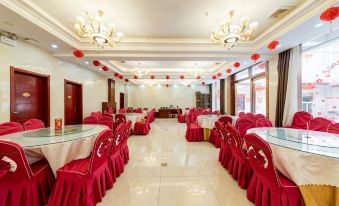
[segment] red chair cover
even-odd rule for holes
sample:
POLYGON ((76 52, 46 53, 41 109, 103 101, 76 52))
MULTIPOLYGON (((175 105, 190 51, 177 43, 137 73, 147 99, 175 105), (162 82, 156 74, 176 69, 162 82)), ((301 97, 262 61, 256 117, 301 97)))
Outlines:
POLYGON ((104 115, 106 116, 101 117, 98 122, 98 124, 102 125, 106 125, 107 126, 111 129, 113 130, 114 129, 113 127, 114 123, 113 118, 112 116, 108 116, 104 115))
POLYGON ((246 134, 247 130, 255 127, 255 123, 253 119, 250 119, 246 117, 244 118, 239 118, 236 123, 236 127, 238 130, 240 134, 240 137, 242 137, 246 134))
POLYGON ((113 137, 113 141, 109 157, 109 162, 108 162, 113 182, 115 182, 117 177, 119 177, 124 171, 124 160, 121 154, 121 150, 122 144, 124 140, 124 133, 126 125, 124 124, 120 124, 116 129, 114 132, 113 137))
POLYGON ((328 129, 328 132, 332 133, 339 134, 339 123, 334 123, 336 124, 331 124, 328 129))
POLYGON ((155 112, 153 108, 149 113, 148 111, 148 115, 149 123, 150 123, 154 122, 155 118, 154 116, 155 112))
POLYGON ((142 113, 142 108, 139 108, 135 109, 135 112, 138 113, 142 113))
POLYGON ((133 108, 128 108, 126 111, 126 113, 133 113, 133 108))
POLYGON ((272 156, 272 152, 268 143, 255 134, 249 134, 244 137, 247 148, 249 161, 254 173, 247 191, 247 196, 249 200, 255 203, 255 205, 261 205, 274 206, 278 205, 289 206, 303 206, 304 204, 301 194, 297 185, 296 185, 290 180, 278 172, 275 167, 272 156))
POLYGON ((262 114, 256 114, 255 116, 254 114, 254 118, 255 122, 256 120, 264 118, 265 120, 266 116, 262 114))
POLYGON ((0 170, 2 174, 0 178, 0 205, 13 206, 26 206, 47 204, 47 202, 55 180, 54 176, 48 163, 45 159, 39 161, 31 165, 29 165, 25 154, 22 148, 16 143, 0 140, 0 160, 0 170), (9 164, 16 164, 16 168, 14 167, 8 172, 8 162, 13 162, 9 164))
POLYGON ((255 118, 255 115, 251 113, 246 113, 245 116, 246 117, 252 120, 256 119, 255 118))
POLYGON ((240 135, 238 131, 233 125, 229 124, 227 126, 226 124, 226 129, 229 133, 229 144, 232 154, 231 161, 230 159, 229 172, 233 178, 238 181, 238 185, 245 190, 248 186, 250 182, 253 173, 248 160, 246 152, 243 148, 244 146, 244 142, 240 135))
POLYGON ((98 124, 98 118, 93 116, 87 116, 89 117, 85 117, 83 121, 84 124, 98 124))
MULTIPOLYGON (((210 135, 209 140, 216 148, 220 148, 221 144, 221 132, 222 131, 218 130, 216 123, 215 122, 215 126, 212 130, 210 135)), ((225 125, 229 123, 232 124, 232 118, 228 116, 224 116, 222 117, 221 117, 217 120, 223 125, 225 125)))
MULTIPOLYGON (((220 127, 221 133, 221 144, 219 154, 219 161, 223 167, 227 170, 229 170, 231 165, 230 165, 232 158, 232 154, 231 150, 229 146, 230 133, 226 130, 226 125, 223 125, 221 124, 217 127, 220 127)), ((220 123, 216 123, 218 124, 220 123)))
POLYGON ((33 130, 38 129, 45 128, 44 122, 38 119, 31 119, 27 121, 23 124, 25 130, 27 131, 28 130, 33 130))
POLYGON ((119 113, 126 113, 126 109, 122 108, 123 109, 119 109, 118 112, 119 113))
POLYGON ((124 123, 123 138, 121 145, 120 154, 121 155, 123 160, 125 164, 127 164, 129 160, 129 153, 128 142, 128 138, 130 135, 131 128, 132 122, 130 121, 126 121, 128 122, 124 123))
POLYGON ((108 158, 110 154, 111 146, 113 141, 112 134, 112 130, 106 129, 99 134, 95 141, 91 155, 84 159, 75 160, 69 163, 57 170, 57 180, 48 203, 49 206, 62 205, 85 205, 92 206, 101 201, 105 195, 107 189, 113 188, 113 180, 108 163, 108 158))
POLYGON ((15 122, 6 122, 1 124, 0 125, 0 136, 3 135, 19 132, 25 131, 24 130, 23 126, 19 123, 15 122))
POLYGON ((333 122, 327 119, 320 117, 316 117, 318 118, 314 118, 309 121, 309 130, 325 132, 328 132, 328 129, 329 127, 333 122))
POLYGON ((135 123, 134 128, 134 134, 137 135, 147 135, 149 132, 151 128, 150 129, 149 119, 148 121, 148 116, 146 116, 145 119, 145 121, 140 121, 135 123))
POLYGON ((291 126, 291 128, 300 129, 307 129, 309 120, 313 118, 313 117, 310 113, 302 111, 295 113, 293 119, 291 126))
POLYGON ((11 167, 10 163, 0 159, 0 179, 4 176, 10 171, 11 167))
POLYGON ((191 123, 190 116, 191 115, 187 115, 186 118, 186 134, 185 136, 187 141, 192 142, 202 141, 204 140, 203 133, 203 129, 198 125, 194 123, 191 123))
POLYGON ((245 115, 246 117, 245 112, 239 112, 238 116, 241 117, 245 117, 245 115))
POLYGON ((119 119, 122 119, 125 123, 126 121, 126 116, 123 114, 116 114, 115 117, 115 121, 122 121, 119 119))
POLYGON ((221 114, 220 111, 213 111, 212 114, 215 115, 220 115, 221 114))
POLYGON ((271 121, 265 118, 260 118, 262 119, 258 119, 257 118, 255 127, 271 127, 273 126, 271 121))

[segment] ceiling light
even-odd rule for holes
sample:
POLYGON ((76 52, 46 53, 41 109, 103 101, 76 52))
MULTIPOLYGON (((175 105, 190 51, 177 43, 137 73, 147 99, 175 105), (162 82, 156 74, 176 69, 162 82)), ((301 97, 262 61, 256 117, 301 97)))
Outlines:
POLYGON ((58 45, 54 44, 52 44, 51 47, 55 49, 58 48, 58 45))
POLYGON ((234 15, 235 10, 230 10, 229 13, 230 18, 227 20, 222 22, 218 31, 213 31, 210 37, 210 39, 214 45, 222 45, 229 48, 234 47, 239 40, 246 41, 250 40, 251 39, 254 32, 258 26, 258 22, 251 22, 250 24, 250 20, 249 17, 245 16, 241 18, 241 24, 239 25, 232 24, 232 19, 234 15))
POLYGON ((323 23, 319 23, 314 26, 317 28, 323 26, 323 23))
POLYGON ((89 62, 87 61, 83 62, 86 64, 89 64, 89 62))
POLYGON ((279 48, 283 45, 280 44, 275 48, 279 48))

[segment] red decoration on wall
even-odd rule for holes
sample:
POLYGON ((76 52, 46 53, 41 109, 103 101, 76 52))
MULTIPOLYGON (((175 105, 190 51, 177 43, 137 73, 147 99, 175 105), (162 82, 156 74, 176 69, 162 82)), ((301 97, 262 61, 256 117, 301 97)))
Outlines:
POLYGON ((212 79, 215 79, 213 80, 217 79, 217 76, 213 75, 215 76, 212 76, 212 79))
POLYGON ((108 67, 104 65, 102 68, 102 70, 106 72, 110 70, 109 69, 108 67))
POLYGON ((167 80, 171 78, 170 77, 169 75, 166 75, 166 78, 167 80))
POLYGON ((180 75, 180 79, 184 79, 185 78, 184 75, 180 75))
POLYGON ((93 63, 94 66, 100 66, 101 64, 101 62, 97 60, 94 60, 93 63))
POLYGON ((84 57, 84 53, 80 50, 75 50, 74 49, 73 54, 76 58, 80 59, 84 57))
POLYGON ((119 75, 119 79, 123 79, 124 78, 123 75, 119 75))
POLYGON ((240 63, 239 62, 235 62, 234 65, 235 69, 236 68, 240 67, 240 63))
POLYGON ((219 72, 218 74, 217 72, 217 77, 221 77, 222 75, 223 74, 219 72))
POLYGON ((257 61, 260 57, 260 54, 254 53, 256 54, 253 54, 252 53, 251 58, 253 61, 257 61))
POLYGON ((135 74, 133 78, 135 79, 138 79, 138 76, 136 75, 135 74))
POLYGON ((125 82, 128 83, 129 81, 129 79, 125 79, 125 82))
POLYGON ((339 7, 332 7, 323 12, 320 16, 320 20, 324 21, 328 21, 329 22, 335 20, 339 15, 339 7))
POLYGON ((117 73, 114 73, 115 78, 116 77, 119 77, 120 75, 120 74, 116 72, 117 73))
POLYGON ((195 78, 199 80, 200 78, 201 80, 201 76, 199 75, 195 78))
POLYGON ((152 75, 151 74, 150 79, 154 80, 152 79, 155 79, 155 77, 156 76, 152 75))
POLYGON ((272 42, 268 44, 267 48, 270 50, 274 50, 280 43, 281 42, 275 40, 273 41, 272 42))
POLYGON ((228 68, 227 70, 226 68, 226 73, 228 73, 228 74, 232 72, 232 69, 228 68))

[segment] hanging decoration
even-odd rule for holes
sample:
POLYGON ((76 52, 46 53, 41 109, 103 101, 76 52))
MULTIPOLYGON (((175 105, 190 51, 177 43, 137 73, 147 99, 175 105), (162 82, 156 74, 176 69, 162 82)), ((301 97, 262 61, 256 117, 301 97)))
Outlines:
POLYGON ((216 80, 217 78, 218 77, 214 75, 213 77, 212 75, 212 79, 216 80))
POLYGON ((151 80, 155 79, 155 76, 154 75, 150 75, 150 79, 153 79, 151 80))
POLYGON ((120 74, 116 72, 115 71, 114 76, 118 78, 120 74))
POLYGON ((339 15, 339 7, 332 7, 323 12, 320 16, 320 20, 328 22, 331 22, 336 19, 339 15))
POLYGON ((80 59, 84 57, 84 53, 80 50, 75 50, 74 49, 73 54, 77 59, 80 59))
POLYGON ((226 68, 226 73, 228 73, 228 74, 232 72, 232 69, 228 68, 227 70, 226 68))
POLYGON ((217 72, 217 77, 221 77, 222 75, 223 74, 219 72, 218 74, 217 72))
POLYGON ((101 64, 101 62, 97 60, 94 60, 93 63, 94 66, 100 66, 101 64))
POLYGON ((197 80, 201 79, 201 76, 199 74, 196 78, 197 80))
POLYGON ((202 85, 205 85, 205 82, 202 82, 202 85))
POLYGON ((169 80, 170 78, 170 76, 168 75, 166 75, 166 80, 169 80))
POLYGON ((257 61, 260 57, 260 54, 254 53, 256 54, 253 54, 252 53, 251 58, 253 61, 257 61))
POLYGON ((240 63, 239 62, 235 62, 233 66, 236 68, 240 67, 240 63))
POLYGON ((273 41, 272 42, 268 44, 267 48, 270 50, 273 50, 277 48, 277 47, 280 43, 281 42, 275 40, 273 41))
POLYGON ((180 75, 180 79, 184 80, 183 79, 185 78, 184 75, 180 75))
POLYGON ((123 75, 119 75, 119 79, 123 79, 124 78, 123 75))
POLYGON ((127 79, 123 80, 127 83, 129 82, 129 79, 127 79))
POLYGON ((110 70, 109 69, 108 67, 104 65, 102 68, 102 70, 106 72, 110 70))
POLYGON ((138 79, 138 76, 136 75, 135 74, 133 78, 135 79, 138 79))

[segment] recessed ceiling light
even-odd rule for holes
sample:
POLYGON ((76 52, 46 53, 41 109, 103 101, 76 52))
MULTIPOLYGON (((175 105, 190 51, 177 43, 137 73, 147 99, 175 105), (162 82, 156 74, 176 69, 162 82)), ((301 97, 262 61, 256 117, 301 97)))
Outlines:
POLYGON ((83 62, 86 64, 89 64, 89 62, 87 61, 83 62))
POLYGON ((276 47, 279 48, 283 45, 280 44, 276 47))
POLYGON ((315 25, 316 28, 320 27, 324 25, 323 23, 319 23, 315 25))
POLYGON ((101 68, 98 70, 102 71, 104 69, 101 68))
POLYGON ((58 45, 54 44, 52 44, 51 47, 55 49, 58 48, 58 45))

